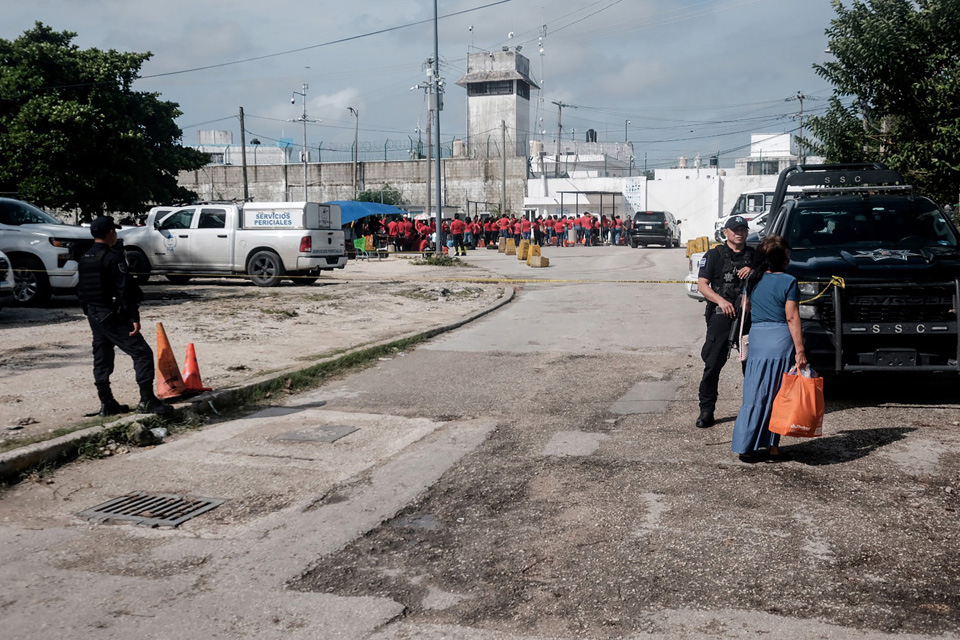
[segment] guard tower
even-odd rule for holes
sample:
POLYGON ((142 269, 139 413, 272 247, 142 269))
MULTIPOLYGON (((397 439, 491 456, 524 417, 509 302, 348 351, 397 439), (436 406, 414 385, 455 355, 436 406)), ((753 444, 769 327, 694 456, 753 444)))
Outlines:
POLYGON ((529 60, 519 53, 519 46, 514 49, 503 47, 501 51, 470 53, 467 59, 467 73, 456 83, 467 89, 467 131, 468 153, 471 157, 484 157, 491 150, 499 148, 501 139, 501 120, 506 122, 507 154, 526 157, 530 130, 530 90, 540 88, 530 76, 529 60))

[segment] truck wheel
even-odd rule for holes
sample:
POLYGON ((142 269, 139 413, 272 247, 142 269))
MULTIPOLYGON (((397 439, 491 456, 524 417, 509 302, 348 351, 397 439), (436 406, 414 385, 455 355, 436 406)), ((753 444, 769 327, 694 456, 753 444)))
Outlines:
POLYGON ((191 280, 191 276, 185 275, 169 274, 165 276, 168 281, 174 284, 186 284, 191 280))
POLYGON ((138 284, 145 284, 150 278, 151 266, 145 254, 140 249, 127 249, 125 255, 129 270, 134 280, 138 284))
POLYGON ((13 264, 14 280, 14 298, 17 304, 25 306, 37 306, 47 302, 52 295, 52 291, 47 274, 42 262, 35 257, 29 256, 18 260, 13 264))
POLYGON ((638 246, 638 244, 636 240, 632 239, 630 239, 629 243, 631 248, 636 249, 638 246))
POLYGON ((255 253, 250 257, 247 267, 247 272, 251 280, 255 285, 265 287, 273 287, 279 285, 285 273, 282 263, 278 255, 271 251, 263 250, 255 253))

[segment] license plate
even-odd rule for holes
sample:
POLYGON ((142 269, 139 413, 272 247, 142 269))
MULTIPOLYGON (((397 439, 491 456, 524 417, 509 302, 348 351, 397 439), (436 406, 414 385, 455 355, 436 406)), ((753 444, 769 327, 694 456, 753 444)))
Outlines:
POLYGON ((957 322, 934 322, 930 323, 900 322, 901 323, 843 324, 843 333, 849 335, 875 335, 908 334, 914 335, 925 334, 955 334, 957 330, 957 322))
POLYGON ((918 362, 917 350, 900 350, 884 349, 876 351, 876 366, 883 366, 898 367, 905 366, 916 366, 918 362))
POLYGON ((644 230, 652 230, 656 227, 653 225, 643 225, 644 230))

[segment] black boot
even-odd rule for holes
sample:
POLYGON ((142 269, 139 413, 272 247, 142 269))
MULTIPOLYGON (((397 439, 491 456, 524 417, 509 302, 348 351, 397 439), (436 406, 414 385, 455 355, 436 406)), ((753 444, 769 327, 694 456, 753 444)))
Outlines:
POLYGON ((109 383, 100 383, 96 385, 98 394, 101 404, 100 410, 93 415, 103 417, 107 417, 127 413, 131 410, 127 405, 123 405, 117 402, 114 397, 109 383))
POLYGON ((140 385, 140 394, 141 398, 136 410, 137 413, 146 413, 160 415, 167 415, 173 412, 173 407, 164 403, 154 395, 152 384, 140 385))
POLYGON ((715 424, 714 411, 703 409, 702 408, 700 414, 696 421, 696 428, 710 428, 715 424))

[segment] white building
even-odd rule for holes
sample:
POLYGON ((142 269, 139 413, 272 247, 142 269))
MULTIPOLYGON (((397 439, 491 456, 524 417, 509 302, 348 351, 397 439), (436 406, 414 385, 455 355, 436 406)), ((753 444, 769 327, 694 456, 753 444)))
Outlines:
MULTIPOLYGON (((210 159, 209 164, 216 165, 231 165, 240 166, 243 162, 243 146, 233 144, 233 132, 224 130, 200 130, 198 134, 198 144, 194 148, 209 155, 210 159)), ((282 141, 267 145, 261 144, 257 138, 252 138, 247 141, 246 152, 246 161, 248 166, 286 164, 301 161, 295 154, 292 142, 282 141)))
POLYGON ((687 239, 705 235, 712 237, 716 220, 729 214, 740 194, 747 190, 775 188, 779 171, 797 163, 797 156, 791 152, 791 134, 753 134, 751 138, 750 156, 736 159, 733 169, 721 169, 712 162, 707 166, 696 160, 678 159, 678 168, 655 170, 653 179, 635 176, 636 169, 628 160, 634 156, 632 144, 621 145, 621 151, 604 147, 598 155, 579 155, 579 147, 572 160, 568 156, 566 142, 562 148, 559 177, 556 162, 550 157, 555 147, 544 142, 542 150, 537 141, 531 144, 530 164, 532 177, 528 179, 528 196, 525 200, 524 210, 535 215, 576 215, 588 211, 595 214, 627 216, 641 210, 668 210, 682 221, 682 238, 687 239))

